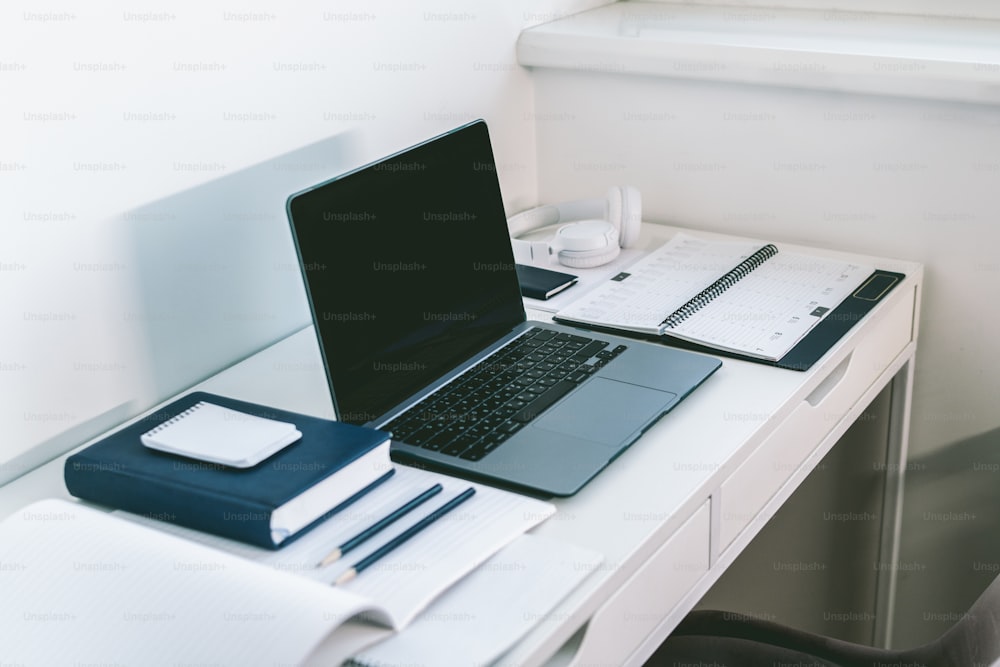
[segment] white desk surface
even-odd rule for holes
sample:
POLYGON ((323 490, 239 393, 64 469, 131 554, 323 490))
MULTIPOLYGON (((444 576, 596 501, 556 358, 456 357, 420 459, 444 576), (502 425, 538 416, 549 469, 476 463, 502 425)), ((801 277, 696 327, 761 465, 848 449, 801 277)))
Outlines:
MULTIPOLYGON (((712 541, 702 546, 710 555, 712 569, 686 590, 667 620, 655 620, 656 636, 645 642, 653 645, 692 606, 763 523, 825 452, 821 444, 842 433, 873 397, 913 358, 922 270, 919 264, 849 255, 908 275, 898 287, 809 371, 797 372, 726 358, 720 370, 642 436, 633 446, 572 498, 556 499, 557 514, 534 531, 604 553, 606 561, 502 660, 502 664, 535 664, 548 660, 649 558, 698 509, 712 504, 712 541), (897 302, 908 308, 912 324, 910 340, 860 376, 842 410, 822 414, 823 425, 798 466, 765 509, 753 518, 728 550, 720 550, 718 521, 720 489, 752 452, 810 396, 809 404, 844 385, 838 374, 849 367, 848 380, 864 357, 851 353, 880 327, 880 317, 897 302)), ((314 331, 310 326, 192 388, 325 417, 334 417, 314 331)), ((39 498, 68 496, 62 480, 63 456, 0 488, 0 518, 39 498)), ((667 226, 646 225, 643 234, 644 247, 654 247, 676 230, 667 226)), ((822 254, 845 255, 789 245, 793 249, 822 254)))

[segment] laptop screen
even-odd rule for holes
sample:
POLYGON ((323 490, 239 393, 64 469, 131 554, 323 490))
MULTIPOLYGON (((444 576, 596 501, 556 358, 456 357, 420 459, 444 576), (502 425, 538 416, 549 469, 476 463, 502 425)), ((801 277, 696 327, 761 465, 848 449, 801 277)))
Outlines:
POLYGON ((487 126, 480 120, 290 197, 288 209, 339 420, 363 425, 505 335, 525 318, 487 126))

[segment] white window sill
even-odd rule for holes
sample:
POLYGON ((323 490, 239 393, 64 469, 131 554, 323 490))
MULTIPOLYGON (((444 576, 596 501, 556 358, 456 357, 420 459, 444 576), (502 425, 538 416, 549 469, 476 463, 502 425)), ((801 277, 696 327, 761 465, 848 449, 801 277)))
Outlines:
POLYGON ((768 85, 993 104, 1000 104, 1000 20, 905 16, 843 11, 685 5, 656 2, 617 2, 522 31, 517 44, 518 61, 525 66, 768 85))

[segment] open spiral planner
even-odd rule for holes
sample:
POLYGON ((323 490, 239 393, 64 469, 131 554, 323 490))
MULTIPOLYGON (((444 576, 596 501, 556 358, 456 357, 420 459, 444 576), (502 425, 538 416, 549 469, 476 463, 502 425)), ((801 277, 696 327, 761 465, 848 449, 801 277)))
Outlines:
POLYGON ((873 278, 874 266, 825 257, 786 252, 769 243, 711 241, 679 232, 663 245, 555 314, 555 320, 652 336, 666 336, 730 353, 773 362, 782 359, 798 342, 849 297, 857 293, 873 278))

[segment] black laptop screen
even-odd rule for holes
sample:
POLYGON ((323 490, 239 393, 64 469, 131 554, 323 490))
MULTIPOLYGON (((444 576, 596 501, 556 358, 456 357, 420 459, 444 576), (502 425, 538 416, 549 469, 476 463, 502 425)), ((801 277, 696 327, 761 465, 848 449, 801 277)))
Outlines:
POLYGON ((370 421, 510 331, 525 318, 486 124, 479 121, 290 197, 288 209, 339 420, 354 423, 370 421))

